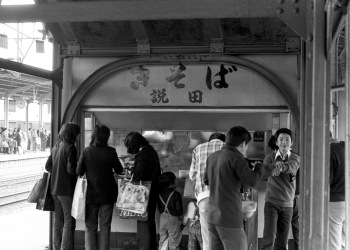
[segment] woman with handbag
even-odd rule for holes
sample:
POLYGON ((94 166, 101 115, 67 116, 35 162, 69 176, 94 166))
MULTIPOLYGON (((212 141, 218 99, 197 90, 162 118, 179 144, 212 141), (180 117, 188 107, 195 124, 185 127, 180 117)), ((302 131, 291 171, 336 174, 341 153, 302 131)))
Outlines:
POLYGON ((137 242, 139 250, 152 250, 157 249, 155 214, 159 192, 159 178, 161 173, 159 160, 157 152, 154 149, 144 137, 139 132, 130 132, 125 138, 124 144, 126 147, 129 154, 134 154, 134 167, 132 168, 133 180, 136 181, 152 181, 147 209, 148 217, 148 221, 137 221, 137 231, 138 237, 137 242))
POLYGON ((77 172, 78 176, 82 176, 86 173, 86 178, 88 183, 86 197, 85 230, 85 250, 109 250, 111 224, 114 205, 117 199, 118 193, 118 187, 115 181, 114 173, 121 174, 123 170, 123 168, 120 162, 115 148, 109 147, 107 143, 110 135, 110 129, 103 125, 96 125, 91 138, 90 146, 84 149, 81 155, 78 163, 77 172), (97 236, 98 226, 98 219, 100 228, 99 241, 97 236))
POLYGON ((44 168, 49 172, 51 172, 51 181, 50 185, 52 197, 54 202, 54 212, 53 235, 53 250, 74 250, 74 240, 75 220, 71 215, 71 211, 74 192, 77 177, 76 173, 77 163, 77 150, 75 146, 76 139, 80 133, 80 128, 77 124, 71 123, 67 123, 62 126, 58 136, 59 138, 57 143, 53 148, 44 168))

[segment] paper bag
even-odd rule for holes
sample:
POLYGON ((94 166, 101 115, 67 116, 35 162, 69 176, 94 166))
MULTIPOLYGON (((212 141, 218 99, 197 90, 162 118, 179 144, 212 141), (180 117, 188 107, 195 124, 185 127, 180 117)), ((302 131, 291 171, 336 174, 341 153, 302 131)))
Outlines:
POLYGON ((42 196, 43 198, 43 196, 45 189, 45 182, 48 176, 48 174, 49 173, 45 172, 43 173, 43 177, 36 182, 29 195, 27 199, 28 202, 31 203, 37 203, 42 196))
POLYGON ((51 174, 49 173, 47 173, 47 178, 43 179, 42 178, 43 184, 41 184, 45 186, 43 194, 39 199, 37 203, 36 209, 46 211, 54 211, 54 204, 53 199, 51 194, 50 185, 51 174))

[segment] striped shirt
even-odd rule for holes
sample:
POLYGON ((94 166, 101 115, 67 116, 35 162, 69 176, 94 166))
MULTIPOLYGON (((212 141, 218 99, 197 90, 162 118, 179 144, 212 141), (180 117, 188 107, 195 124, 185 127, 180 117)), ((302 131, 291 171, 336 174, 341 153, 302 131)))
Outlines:
POLYGON ((205 171, 206 166, 206 162, 209 155, 221 149, 224 144, 225 143, 218 139, 214 139, 209 142, 203 143, 199 145, 193 150, 192 155, 192 160, 189 174, 189 178, 196 181, 195 188, 195 194, 197 198, 197 204, 201 200, 209 197, 209 186, 205 185, 203 179, 205 171))

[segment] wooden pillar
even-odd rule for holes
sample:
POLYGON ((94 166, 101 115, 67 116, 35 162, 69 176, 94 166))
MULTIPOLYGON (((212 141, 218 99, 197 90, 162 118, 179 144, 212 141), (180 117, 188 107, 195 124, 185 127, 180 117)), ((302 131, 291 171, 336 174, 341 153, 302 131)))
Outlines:
POLYGON ((346 123, 345 150, 345 188, 346 188, 345 192, 346 214, 346 218, 345 216, 347 222, 345 228, 346 234, 345 243, 348 249, 350 246, 350 222, 349 224, 350 216, 350 154, 349 150, 350 146, 350 84, 350 53, 350 21, 349 12, 350 8, 348 5, 348 11, 346 17, 346 21, 345 26, 346 30, 345 34, 346 48, 346 70, 345 77, 346 83, 345 81, 346 101, 346 123))
POLYGON ((330 84, 326 79, 326 39, 325 29, 326 27, 325 0, 307 0, 307 31, 304 54, 304 61, 305 73, 302 79, 301 90, 301 122, 300 126, 301 142, 301 204, 302 224, 300 232, 301 238, 301 249, 328 249, 328 232, 329 168, 329 126, 330 84))

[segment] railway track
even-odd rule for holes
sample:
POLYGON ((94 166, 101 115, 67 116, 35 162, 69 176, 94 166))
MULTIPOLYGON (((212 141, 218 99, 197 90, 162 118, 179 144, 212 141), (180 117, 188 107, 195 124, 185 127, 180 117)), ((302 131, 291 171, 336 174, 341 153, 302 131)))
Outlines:
POLYGON ((27 199, 30 192, 31 191, 24 191, 24 192, 13 194, 2 196, 0 196, 0 207, 8 205, 15 203, 21 202, 27 199))
POLYGON ((0 181, 0 207, 8 205, 15 203, 21 202, 26 200, 30 192, 37 180, 41 178, 42 174, 38 175, 35 175, 17 178, 4 180, 0 181))
POLYGON ((21 177, 15 178, 8 178, 0 180, 0 188, 9 186, 10 185, 25 183, 29 182, 30 181, 36 181, 41 178, 43 174, 41 172, 40 174, 36 174, 28 176, 21 177))

